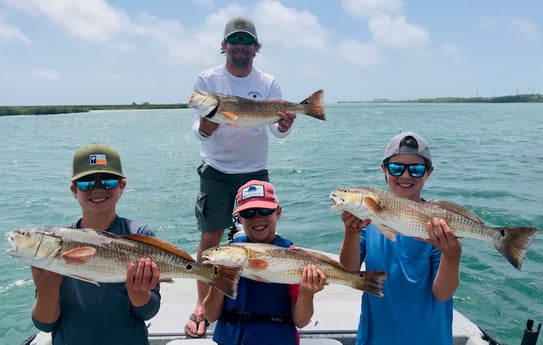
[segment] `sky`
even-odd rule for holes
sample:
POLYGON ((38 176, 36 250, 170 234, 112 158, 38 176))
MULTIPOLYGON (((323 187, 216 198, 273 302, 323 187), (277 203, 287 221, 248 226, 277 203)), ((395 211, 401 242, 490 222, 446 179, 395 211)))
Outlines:
POLYGON ((253 66, 276 76, 286 100, 300 101, 318 89, 324 89, 325 103, 382 99, 400 100, 441 97, 490 97, 519 94, 543 93, 543 0, 463 0, 447 1, 425 0, 261 0, 220 1, 206 0, 0 0, 0 106, 17 105, 74 105, 150 103, 185 103, 198 73, 207 68, 224 63, 220 48, 226 22, 233 17, 242 16, 254 21, 261 47, 253 66))

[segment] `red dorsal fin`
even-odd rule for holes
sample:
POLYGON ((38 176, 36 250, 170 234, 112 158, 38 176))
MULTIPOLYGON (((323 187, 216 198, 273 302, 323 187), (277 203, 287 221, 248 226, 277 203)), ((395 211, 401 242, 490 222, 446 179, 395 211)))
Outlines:
POLYGON ((301 248, 291 248, 293 251, 301 253, 302 255, 311 256, 309 257, 315 258, 315 264, 318 265, 320 260, 327 263, 338 268, 344 269, 344 267, 337 261, 324 254, 310 250, 301 248))
POLYGON ((440 200, 432 200, 427 203, 441 208, 442 208, 460 215, 481 224, 485 222, 474 213, 462 206, 453 202, 440 200))
POLYGON ((157 247, 164 250, 179 256, 189 261, 195 261, 188 253, 184 251, 172 244, 164 240, 162 240, 156 237, 143 235, 139 234, 131 234, 129 235, 125 235, 121 237, 138 242, 157 247))

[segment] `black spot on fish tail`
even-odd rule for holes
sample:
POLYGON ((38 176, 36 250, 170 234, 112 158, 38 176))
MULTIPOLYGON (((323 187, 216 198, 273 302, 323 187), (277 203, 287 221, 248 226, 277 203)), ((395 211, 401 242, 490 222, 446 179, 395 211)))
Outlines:
POLYGON ((305 107, 304 112, 305 114, 320 120, 326 120, 324 109, 323 96, 323 91, 324 90, 320 89, 299 103, 301 105, 305 107))
POLYGON ((522 262, 530 244, 531 244, 535 236, 539 230, 535 227, 517 226, 511 227, 501 227, 495 228, 500 232, 501 236, 500 241, 495 244, 496 249, 516 268, 520 271, 522 262))
POLYGON ((214 265, 214 277, 208 283, 216 289, 224 294, 231 299, 235 299, 237 296, 237 289, 239 280, 243 269, 241 266, 219 265, 214 265))

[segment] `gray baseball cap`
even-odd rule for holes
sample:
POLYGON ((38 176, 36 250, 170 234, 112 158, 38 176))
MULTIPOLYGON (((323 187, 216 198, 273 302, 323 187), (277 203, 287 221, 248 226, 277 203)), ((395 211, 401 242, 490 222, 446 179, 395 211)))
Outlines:
POLYGON ((235 33, 240 32, 246 33, 252 36, 258 41, 258 39, 255 27, 252 21, 241 17, 237 17, 227 22, 225 29, 224 36, 225 40, 229 36, 235 33))
POLYGON ((385 150, 384 157, 384 161, 395 155, 410 154, 421 156, 430 162, 432 161, 430 150, 427 140, 415 133, 410 131, 405 131, 393 137, 389 142, 385 150))

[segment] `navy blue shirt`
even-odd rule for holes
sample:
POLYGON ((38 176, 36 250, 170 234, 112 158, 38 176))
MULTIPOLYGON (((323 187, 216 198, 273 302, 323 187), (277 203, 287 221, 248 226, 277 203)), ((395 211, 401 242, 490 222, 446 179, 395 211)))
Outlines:
MULTIPOLYGON (((293 322, 284 323, 274 322, 259 322, 231 321, 224 320, 226 312, 233 311, 274 316, 292 319, 292 300, 288 284, 269 283, 256 281, 242 277, 239 282, 237 300, 224 298, 223 311, 215 326, 213 340, 222 345, 270 345, 274 344, 289 345, 299 345, 299 339, 298 332, 293 322)), ((291 246, 291 242, 277 235, 272 244, 287 248, 291 246)), ((235 238, 234 242, 248 242, 247 236, 240 236, 235 238)))
MULTIPOLYGON (((64 276, 60 287, 60 303, 61 315, 55 323, 43 323, 32 318, 34 325, 39 329, 46 332, 52 332, 52 345, 91 345, 102 344, 149 345, 148 334, 145 321, 156 315, 160 306, 160 289, 158 285, 151 292, 151 299, 146 305, 139 307, 133 307, 130 302, 124 282, 120 283, 100 283, 99 288, 93 284, 69 277, 64 276)), ((139 234, 154 236, 152 230, 146 225, 140 224, 118 216, 107 231, 116 235, 139 234)), ((78 227, 79 221, 71 227, 78 227)))

